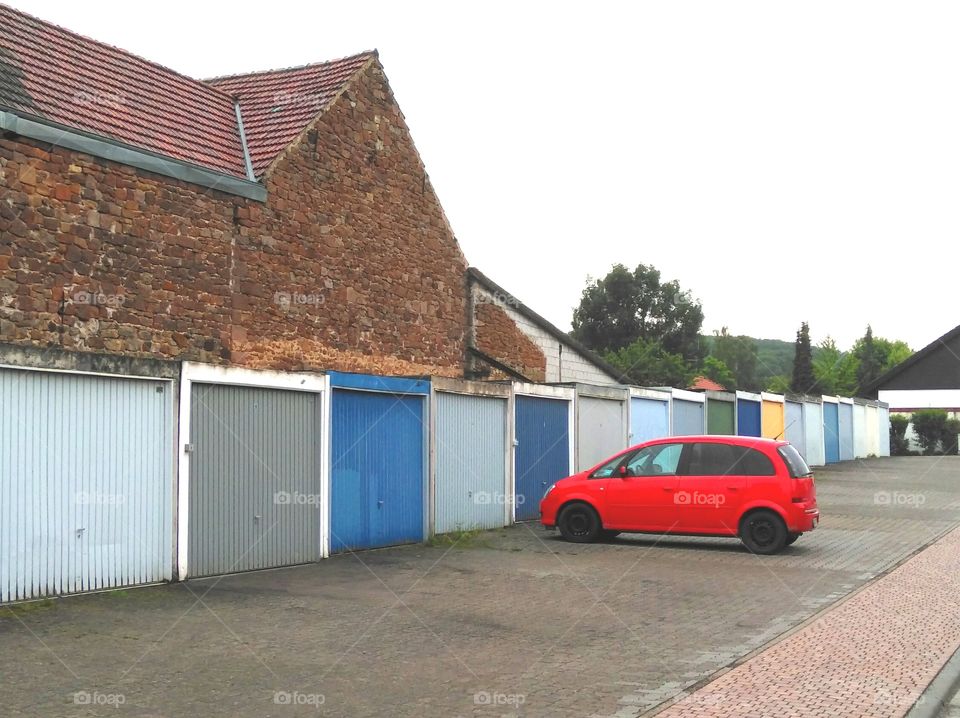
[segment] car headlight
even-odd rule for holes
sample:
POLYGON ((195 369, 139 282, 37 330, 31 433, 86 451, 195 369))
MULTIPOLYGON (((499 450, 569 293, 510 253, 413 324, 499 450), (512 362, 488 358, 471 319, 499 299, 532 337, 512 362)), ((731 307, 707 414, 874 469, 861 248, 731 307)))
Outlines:
POLYGON ((554 489, 556 484, 551 484, 546 490, 543 495, 543 498, 547 498, 545 497, 554 489))

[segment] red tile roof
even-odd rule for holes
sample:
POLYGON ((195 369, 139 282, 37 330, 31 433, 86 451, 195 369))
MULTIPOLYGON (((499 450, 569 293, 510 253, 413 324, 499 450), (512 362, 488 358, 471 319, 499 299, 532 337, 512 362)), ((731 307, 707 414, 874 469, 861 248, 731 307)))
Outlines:
POLYGON ((376 52, 365 52, 343 59, 293 68, 214 78, 207 81, 212 85, 238 98, 241 105, 244 128, 255 174, 259 177, 269 165, 329 103, 367 62, 376 56, 376 52))
POLYGON ((113 47, 79 35, 0 4, 0 106, 127 143, 137 147, 239 177, 245 177, 244 162, 232 99, 225 92, 113 47))
POLYGON ((238 95, 255 172, 258 176, 328 103, 375 53, 364 53, 350 58, 298 68, 218 78, 208 83, 196 80, 106 44, 82 36, 0 4, 0 108, 112 139, 155 153, 241 178, 246 177, 245 163, 232 95, 238 95))
POLYGON ((691 384, 690 389, 704 391, 724 391, 725 387, 706 377, 702 376, 697 376, 691 384))

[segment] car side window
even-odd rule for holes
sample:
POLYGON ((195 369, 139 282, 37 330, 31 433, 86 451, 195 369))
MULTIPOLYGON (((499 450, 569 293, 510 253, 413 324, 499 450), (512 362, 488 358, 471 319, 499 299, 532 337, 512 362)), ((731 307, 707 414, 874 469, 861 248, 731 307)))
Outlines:
POLYGON ((702 476, 725 475, 729 473, 735 473, 734 467, 737 462, 738 456, 734 446, 720 443, 693 443, 689 449, 689 456, 684 474, 691 476, 702 476))
POLYGON ((589 478, 609 478, 615 475, 619 475, 617 469, 625 460, 629 461, 631 457, 627 456, 621 455, 609 461, 593 472, 589 478))
POLYGON ((776 473, 773 463, 768 456, 758 450, 746 447, 740 447, 744 451, 737 474, 751 476, 774 476, 776 473))
POLYGON ((753 476, 767 476, 775 474, 774 466, 768 457, 761 452, 748 447, 718 443, 703 443, 691 444, 685 474, 691 476, 740 475, 753 476))
POLYGON ((684 444, 660 444, 644 448, 637 452, 626 464, 629 475, 634 476, 676 475, 684 444))

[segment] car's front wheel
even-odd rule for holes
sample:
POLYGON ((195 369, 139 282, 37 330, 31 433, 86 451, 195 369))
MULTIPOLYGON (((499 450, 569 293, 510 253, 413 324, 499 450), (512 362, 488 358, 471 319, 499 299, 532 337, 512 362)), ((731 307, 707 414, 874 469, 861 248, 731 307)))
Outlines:
POLYGON ((594 509, 585 503, 574 503, 564 508, 561 513, 557 522, 559 530, 565 540, 577 543, 587 543, 595 541, 599 536, 602 528, 599 517, 594 509))
POLYGON ((792 545, 803 534, 799 533, 790 533, 786 541, 786 546, 792 545))
POLYGON ((747 515, 741 523, 740 536, 743 543, 753 554, 768 555, 778 553, 787 545, 788 535, 785 523, 777 513, 766 509, 755 511, 747 515))

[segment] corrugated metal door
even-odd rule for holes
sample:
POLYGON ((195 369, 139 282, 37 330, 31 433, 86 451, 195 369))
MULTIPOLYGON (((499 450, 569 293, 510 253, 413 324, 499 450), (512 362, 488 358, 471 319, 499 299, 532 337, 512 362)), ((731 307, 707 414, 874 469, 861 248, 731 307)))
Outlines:
POLYGON ((704 434, 704 404, 675 398, 673 402, 673 427, 672 436, 700 435, 704 434))
POLYGON ((735 403, 731 401, 726 401, 708 398, 706 402, 707 420, 707 433, 714 435, 735 435, 735 403))
POLYGON ((877 407, 868 405, 866 408, 867 416, 868 443, 867 450, 867 455, 880 456, 880 435, 879 416, 877 407))
POLYGON ((785 413, 784 404, 779 402, 763 400, 762 403, 762 413, 761 417, 762 425, 762 436, 773 439, 782 439, 784 435, 785 421, 785 413))
POLYGON ((824 402, 823 407, 824 425, 825 462, 828 464, 840 462, 839 410, 838 404, 831 402, 824 402))
POLYGON ((188 564, 190 576, 205 576, 311 562, 321 559, 321 506, 320 437, 321 426, 319 398, 316 393, 227 385, 194 383, 191 392, 190 466, 188 564))
POLYGON ((630 443, 636 444, 659 438, 669 436, 670 432, 669 421, 669 405, 668 401, 662 401, 640 397, 631 397, 631 432, 630 443))
POLYGON ((761 402, 744 399, 737 399, 737 429, 738 435, 760 437, 762 429, 761 418, 761 402))
POLYGON ((168 580, 172 578, 173 434, 172 389, 168 382, 61 373, 0 369, 0 602, 12 601, 168 580))
POLYGON ((805 441, 806 445, 805 458, 807 463, 811 466, 820 466, 825 465, 823 425, 823 411, 821 403, 804 402, 803 407, 805 441))
POLYGON ((868 442, 868 436, 866 422, 866 405, 855 404, 853 408, 854 449, 855 458, 863 458, 867 456, 868 442))
POLYGON ((504 398, 437 392, 435 450, 436 454, 435 531, 441 533, 457 530, 482 529, 504 526, 505 514, 506 457, 507 447, 505 435, 508 418, 508 401, 504 398))
POLYGON ((839 457, 841 461, 850 460, 854 459, 853 409, 853 405, 846 403, 840 403, 838 413, 839 451, 839 457))
POLYGON ((795 447, 801 454, 805 456, 806 451, 803 416, 803 408, 801 403, 787 400, 785 404, 785 439, 795 447))
POLYGON ((516 434, 515 471, 516 520, 536 519, 539 514, 539 503, 546 489, 558 480, 570 475, 569 401, 518 395, 515 400, 515 430, 516 434))
POLYGON ((879 456, 890 456, 890 430, 889 409, 881 407, 878 409, 879 419, 879 439, 880 449, 879 456))
POLYGON ((578 441, 577 461, 578 471, 588 469, 625 448, 624 441, 627 431, 624 425, 623 402, 618 400, 586 396, 580 396, 577 403, 578 441))
POLYGON ((334 552, 418 542, 424 540, 425 466, 424 400, 422 396, 335 389, 332 396, 331 521, 330 551, 334 552))

